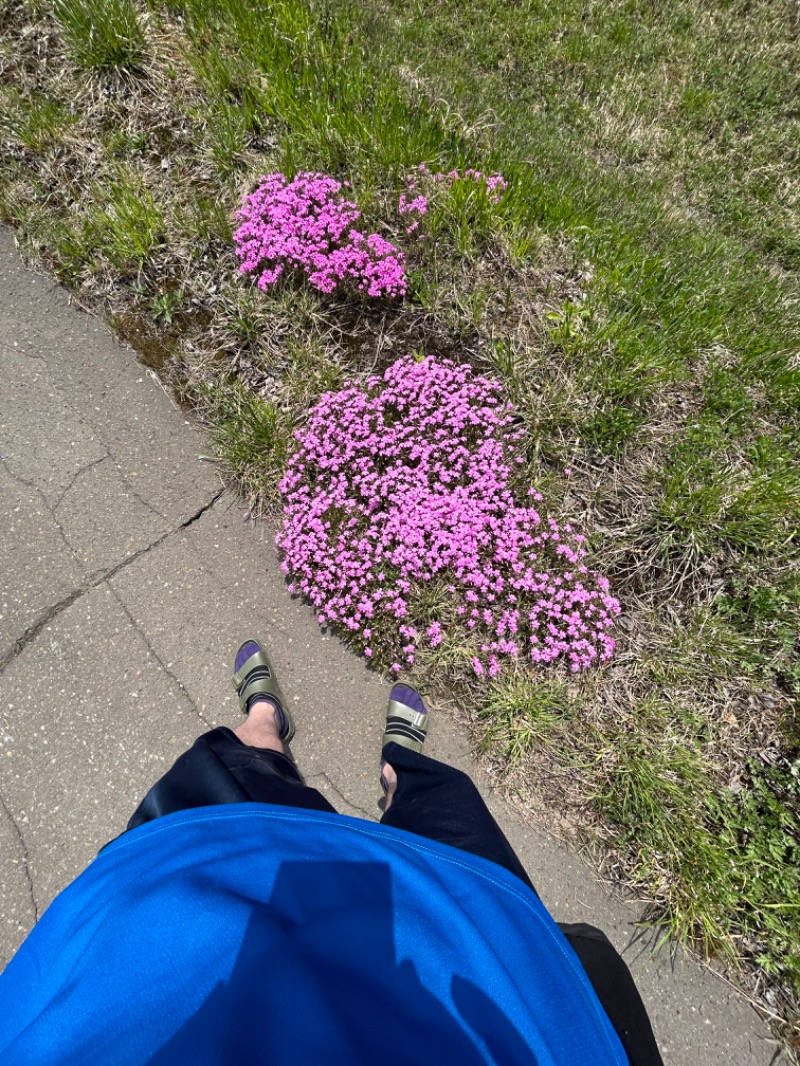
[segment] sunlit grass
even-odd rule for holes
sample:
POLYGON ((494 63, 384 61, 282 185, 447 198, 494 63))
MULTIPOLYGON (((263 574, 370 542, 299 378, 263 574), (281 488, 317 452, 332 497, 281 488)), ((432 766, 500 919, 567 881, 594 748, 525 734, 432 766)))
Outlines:
POLYGON ((70 55, 77 65, 86 71, 108 73, 136 74, 140 72, 144 63, 146 51, 145 39, 134 0, 53 0, 53 9, 63 31, 70 55))

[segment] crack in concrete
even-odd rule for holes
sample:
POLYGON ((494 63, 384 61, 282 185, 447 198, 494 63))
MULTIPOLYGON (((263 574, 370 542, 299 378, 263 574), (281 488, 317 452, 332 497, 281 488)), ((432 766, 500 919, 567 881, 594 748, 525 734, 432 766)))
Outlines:
POLYGON ((148 510, 154 515, 164 521, 169 521, 168 517, 133 488, 132 488, 128 479, 116 459, 111 454, 111 457, 120 476, 120 478, 127 492, 136 499, 148 510))
MULTIPOLYGON (((110 583, 106 581, 106 586, 125 614, 133 628, 143 640, 149 652, 164 672, 177 686, 197 716, 207 729, 213 728, 212 723, 205 718, 179 677, 170 669, 156 650, 143 628, 137 623, 126 604, 110 583)), ((197 521, 196 517, 190 521, 197 521)))
POLYGON ((69 482, 50 509, 54 517, 55 512, 62 503, 67 495, 81 476, 86 472, 96 466, 112 458, 111 454, 106 450, 104 455, 82 466, 74 473, 69 482))
POLYGON ((131 484, 129 478, 124 471, 119 461, 107 442, 104 442, 104 446, 115 467, 124 486, 128 493, 136 499, 147 509, 153 514, 160 518, 166 522, 170 521, 168 516, 141 495, 131 484))
MULTIPOLYGON (((90 468, 101 463, 107 458, 111 460, 127 492, 136 499, 148 510, 157 517, 168 523, 168 517, 141 495, 131 484, 116 456, 106 441, 102 441, 104 456, 84 465, 73 475, 69 483, 52 506, 47 505, 53 515, 80 476, 90 468)), ((63 391, 60 385, 50 379, 51 383, 58 391, 61 402, 74 416, 77 423, 89 430, 94 437, 102 437, 101 428, 94 421, 88 420, 81 415, 70 399, 63 391)), ((0 346, 16 354, 28 355, 31 359, 41 360, 46 367, 50 366, 44 357, 24 352, 0 342, 0 346)), ((29 482, 22 482, 39 492, 45 502, 46 498, 38 487, 29 482)), ((14 476, 10 468, 6 464, 6 469, 14 476)))
POLYGON ((29 489, 37 495, 51 518, 65 547, 72 556, 75 563, 79 570, 85 573, 86 569, 67 536, 55 513, 42 489, 32 480, 25 478, 14 470, 6 459, 0 456, 0 465, 13 480, 29 489))
POLYGON ((312 781, 317 778, 324 778, 331 789, 340 799, 347 806, 361 813, 367 820, 374 821, 374 817, 370 813, 347 798, 337 785, 336 785, 325 771, 319 771, 305 778, 307 783, 312 781))
POLYGON ((35 921, 38 922, 40 914, 38 905, 35 893, 35 889, 30 867, 30 857, 25 839, 15 818, 8 806, 2 794, 0 794, 0 806, 6 815, 12 826, 18 840, 22 855, 22 863, 28 884, 31 903, 33 908, 35 921))
POLYGON ((43 355, 33 354, 33 353, 25 349, 0 341, 0 348, 4 349, 14 355, 21 355, 26 358, 40 362, 47 366, 47 362, 43 355))
POLYGON ((138 550, 110 568, 92 576, 55 604, 45 610, 41 615, 0 657, 0 673, 15 659, 36 639, 40 632, 65 610, 85 595, 161 544, 171 536, 190 526, 210 510, 225 492, 224 485, 209 501, 177 526, 163 534, 150 544, 138 550))
POLYGON ((72 555, 81 570, 86 569, 66 534, 56 515, 57 509, 61 506, 69 492, 81 476, 90 469, 108 460, 112 462, 128 494, 134 497, 152 514, 166 523, 169 518, 132 488, 129 481, 113 453, 104 443, 105 454, 80 467, 73 475, 66 487, 62 490, 54 504, 50 503, 43 490, 31 479, 27 479, 14 470, 7 459, 0 457, 0 463, 11 478, 35 492, 52 518, 62 540, 72 555))
POLYGON ((77 470, 52 506, 51 512, 55 517, 55 512, 62 504, 68 494, 82 475, 94 467, 99 465, 108 460, 112 463, 128 495, 133 497, 141 503, 143 507, 158 518, 166 522, 170 521, 167 516, 147 500, 135 489, 131 485, 127 476, 111 450, 104 444, 105 451, 104 455, 84 465, 77 470))

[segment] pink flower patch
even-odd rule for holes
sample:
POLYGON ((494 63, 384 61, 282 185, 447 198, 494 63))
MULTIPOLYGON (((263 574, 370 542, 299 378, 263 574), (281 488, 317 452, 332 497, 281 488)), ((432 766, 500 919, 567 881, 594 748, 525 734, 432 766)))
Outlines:
POLYGON ((292 579, 321 616, 367 640, 366 620, 380 624, 382 648, 372 640, 364 655, 390 664, 393 671, 412 664, 419 646, 436 647, 446 638, 442 620, 420 624, 416 597, 434 580, 448 589, 451 623, 484 650, 470 658, 475 674, 496 677, 504 665, 521 659, 544 664, 562 658, 574 672, 610 658, 615 646, 608 631, 621 610, 605 578, 585 566, 585 538, 541 513, 541 495, 532 489, 519 502, 511 489, 512 471, 522 455, 522 432, 498 382, 447 361, 405 357, 364 384, 324 395, 310 413, 280 486, 284 502, 284 522, 277 541, 292 579))
POLYGON ((361 214, 354 203, 342 197, 342 184, 324 174, 300 171, 291 181, 279 172, 264 177, 254 192, 246 196, 237 214, 239 225, 233 236, 242 272, 254 276, 258 287, 266 291, 288 270, 303 272, 312 286, 325 293, 332 293, 338 286, 348 286, 370 297, 399 297, 406 293, 405 257, 392 244, 377 234, 365 234, 354 227, 361 214))

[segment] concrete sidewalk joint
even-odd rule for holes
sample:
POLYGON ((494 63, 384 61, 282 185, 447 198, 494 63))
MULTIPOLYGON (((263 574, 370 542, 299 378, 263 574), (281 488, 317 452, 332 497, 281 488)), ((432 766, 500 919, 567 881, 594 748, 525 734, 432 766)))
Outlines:
MULTIPOLYGON (((162 670, 175 684, 193 708, 202 726, 208 731, 213 728, 213 723, 205 717, 192 697, 183 682, 165 661, 150 640, 145 629, 136 620, 122 598, 116 591, 109 581, 103 582, 120 606, 129 621, 132 628, 137 632, 148 648, 149 653, 162 670)), ((188 522, 182 528, 186 527, 202 515, 198 514, 188 522)), ((203 511, 204 514, 210 507, 206 507, 203 511)))
POLYGON ((226 491, 224 485, 210 500, 186 519, 145 547, 135 552, 104 572, 93 576, 76 588, 72 592, 44 611, 41 615, 0 657, 0 673, 36 639, 40 632, 64 611, 93 589, 107 582, 128 566, 160 545, 170 537, 190 526, 210 510, 226 491))

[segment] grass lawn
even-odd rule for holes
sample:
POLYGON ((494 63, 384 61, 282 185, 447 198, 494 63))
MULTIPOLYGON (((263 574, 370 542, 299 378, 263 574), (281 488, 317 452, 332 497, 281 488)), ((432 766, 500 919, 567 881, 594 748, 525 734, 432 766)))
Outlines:
POLYGON ((655 4, 628 0, 605 3, 400 0, 151 0, 7 0, 0 14, 0 215, 17 227, 22 247, 113 323, 210 428, 221 458, 257 514, 275 508, 294 429, 317 396, 416 351, 462 360, 502 381, 526 428, 526 476, 555 514, 587 535, 593 561, 622 603, 615 659, 592 672, 521 668, 481 683, 466 669, 462 635, 455 631, 416 659, 417 679, 470 703, 477 745, 502 769, 509 789, 555 831, 588 844, 603 868, 651 902, 652 920, 703 954, 716 956, 773 1022, 788 1046, 800 1047, 800 544, 800 269, 799 158, 800 21, 788 1, 655 4), (409 256, 410 294, 399 304, 323 295, 292 279, 264 294, 239 274, 231 240, 235 209, 261 174, 318 169, 350 182, 360 209, 409 256), (510 186, 496 211, 479 211, 469 198, 444 197, 434 219, 438 244, 416 242, 392 212, 408 174, 422 161, 439 170, 472 167, 503 173, 510 186))

